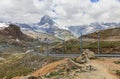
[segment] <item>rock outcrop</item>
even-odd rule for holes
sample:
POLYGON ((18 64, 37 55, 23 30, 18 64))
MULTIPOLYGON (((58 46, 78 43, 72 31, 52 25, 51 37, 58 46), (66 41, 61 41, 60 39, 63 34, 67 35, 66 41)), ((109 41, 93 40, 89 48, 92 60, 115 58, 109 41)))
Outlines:
POLYGON ((76 62, 81 63, 89 63, 90 59, 95 58, 95 56, 94 52, 93 52, 88 49, 84 50, 82 54, 78 57, 76 58, 76 62))
POLYGON ((27 39, 32 39, 32 38, 22 33, 23 32, 19 29, 21 28, 16 25, 12 24, 10 24, 9 27, 7 27, 2 30, 0 30, 0 35, 6 36, 11 38, 14 39, 27 40, 25 39, 29 40, 27 39))
POLYGON ((15 25, 11 24, 10 23, 9 27, 7 27, 0 31, 0 34, 3 35, 8 36, 12 36, 10 37, 17 39, 15 38, 22 39, 26 36, 21 32, 21 31, 19 27, 15 25))

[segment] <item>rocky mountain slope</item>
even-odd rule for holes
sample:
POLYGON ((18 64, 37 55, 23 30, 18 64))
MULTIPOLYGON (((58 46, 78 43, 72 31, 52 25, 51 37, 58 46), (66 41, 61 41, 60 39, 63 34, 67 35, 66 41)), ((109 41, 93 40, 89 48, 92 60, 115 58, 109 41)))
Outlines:
POLYGON ((11 24, 10 23, 9 27, 7 27, 2 30, 0 30, 0 35, 6 36, 10 37, 14 39, 19 39, 24 40, 22 39, 26 40, 24 39, 29 39, 27 35, 23 34, 18 26, 11 24))
MULTIPOLYGON (((7 25, 9 26, 3 27, 3 29, 0 29, 0 35, 2 39, 2 37, 6 38, 6 40, 13 40, 11 39, 16 40, 21 40, 22 42, 22 40, 26 41, 30 41, 31 40, 32 42, 33 38, 29 36, 28 36, 22 32, 19 26, 12 24, 7 25), (8 39, 8 38, 9 38, 10 39, 8 39)), ((0 42, 1 42, 1 41, 0 40, 0 42)))

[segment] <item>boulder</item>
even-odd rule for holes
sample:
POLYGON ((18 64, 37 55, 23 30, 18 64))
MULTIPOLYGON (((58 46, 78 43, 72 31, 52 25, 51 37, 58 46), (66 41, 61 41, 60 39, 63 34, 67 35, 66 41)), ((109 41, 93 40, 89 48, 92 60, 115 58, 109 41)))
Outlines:
POLYGON ((3 61, 7 60, 6 59, 2 57, 0 57, 0 62, 3 61))
POLYGON ((90 61, 87 55, 85 54, 84 54, 80 55, 80 56, 76 58, 76 62, 81 64, 88 63, 90 61))
POLYGON ((83 52, 83 54, 87 55, 89 59, 95 58, 95 53, 94 52, 89 50, 90 49, 85 49, 83 52))
POLYGON ((88 49, 87 49, 84 51, 83 52, 80 56, 76 58, 76 62, 81 63, 89 63, 89 62, 91 58, 95 58, 95 56, 94 52, 93 52, 88 49))

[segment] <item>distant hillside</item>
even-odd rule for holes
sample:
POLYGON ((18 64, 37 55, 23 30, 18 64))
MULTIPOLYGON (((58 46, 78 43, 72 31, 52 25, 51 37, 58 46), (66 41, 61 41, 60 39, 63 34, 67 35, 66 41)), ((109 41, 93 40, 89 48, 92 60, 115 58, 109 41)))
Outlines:
MULTIPOLYGON (((108 40, 113 39, 117 40, 116 39, 119 41, 120 41, 120 27, 116 28, 115 28, 103 30, 99 31, 100 34, 100 38, 103 39, 110 39, 108 40)), ((85 38, 92 38, 97 39, 98 37, 98 33, 96 32, 90 34, 84 35, 82 36, 85 38)))
MULTIPOLYGON (((103 53, 120 53, 120 49, 119 51, 120 47, 120 26, 119 28, 115 28, 98 31, 100 32, 100 52, 103 53)), ((52 49, 54 51, 51 53, 80 53, 80 39, 73 39, 71 40, 65 41, 63 45, 62 43, 60 44, 59 44, 52 49)), ((95 52, 96 54, 98 50, 98 32, 94 33, 93 33, 85 35, 82 36, 83 39, 81 40, 83 40, 82 45, 83 50, 85 49, 89 49, 95 52)))

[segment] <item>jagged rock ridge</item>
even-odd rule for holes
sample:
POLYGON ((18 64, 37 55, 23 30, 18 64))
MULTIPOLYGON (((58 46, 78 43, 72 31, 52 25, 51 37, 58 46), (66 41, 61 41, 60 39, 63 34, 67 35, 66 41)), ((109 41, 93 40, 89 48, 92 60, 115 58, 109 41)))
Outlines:
POLYGON ((22 39, 20 40, 26 39, 29 37, 21 32, 20 27, 16 26, 18 25, 11 24, 7 27, 6 27, 2 30, 0 30, 0 35, 12 37, 14 39, 22 39))

